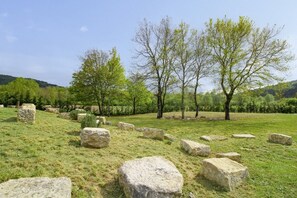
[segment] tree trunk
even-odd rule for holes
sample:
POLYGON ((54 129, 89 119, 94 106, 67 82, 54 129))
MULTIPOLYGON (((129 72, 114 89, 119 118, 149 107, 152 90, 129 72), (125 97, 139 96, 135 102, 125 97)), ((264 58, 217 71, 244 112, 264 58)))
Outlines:
POLYGON ((133 115, 137 114, 136 113, 136 97, 134 97, 133 100, 133 115))
POLYGON ((195 118, 199 117, 198 116, 199 110, 199 105, 197 104, 195 104, 195 108, 196 106, 195 111, 196 111, 195 114, 195 118))
POLYGON ((194 101, 196 113, 195 114, 195 118, 197 118, 199 113, 199 106, 197 98, 197 91, 198 85, 198 81, 197 79, 196 84, 194 90, 194 101))
POLYGON ((157 114, 157 119, 163 118, 162 117, 162 100, 161 95, 158 94, 157 102, 158 104, 157 103, 158 107, 157 114))
POLYGON ((226 96, 225 107, 225 120, 230 120, 230 104, 232 97, 233 96, 228 96, 230 95, 226 96))
POLYGON ((185 117, 185 111, 184 98, 184 85, 182 85, 182 95, 181 104, 182 118, 183 120, 185 117))

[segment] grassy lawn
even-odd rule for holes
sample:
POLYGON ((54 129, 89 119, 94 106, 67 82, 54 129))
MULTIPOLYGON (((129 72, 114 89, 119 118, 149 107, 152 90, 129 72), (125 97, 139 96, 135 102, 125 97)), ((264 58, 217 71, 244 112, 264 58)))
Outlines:
POLYGON ((200 114, 207 117, 202 120, 157 120, 154 114, 108 118, 114 125, 119 121, 132 123, 139 127, 152 127, 164 129, 168 133, 175 136, 178 140, 171 144, 166 141, 143 139, 141 132, 126 132, 118 130, 115 126, 103 126, 110 130, 112 137, 109 148, 99 149, 81 148, 79 135, 80 123, 59 118, 54 114, 38 111, 37 112, 35 125, 28 125, 16 122, 16 109, 1 108, 0 113, 0 183, 14 178, 43 176, 52 177, 66 176, 71 178, 73 186, 72 197, 125 197, 118 183, 117 170, 124 161, 141 157, 158 155, 163 156, 173 162, 184 177, 184 186, 183 191, 184 197, 188 197, 190 191, 198 197, 296 197, 297 193, 296 183, 297 179, 297 115, 273 114, 231 114, 231 121, 224 121, 217 118, 223 118, 223 113, 211 113, 203 112, 200 114), (189 139, 210 145, 213 152, 210 157, 214 157, 216 152, 229 152, 234 151, 242 154, 242 163, 249 168, 250 177, 244 184, 232 192, 228 192, 209 182, 199 175, 202 160, 206 158, 189 156, 180 149, 179 139, 189 139), (206 142, 199 139, 200 136, 209 134, 229 136, 235 133, 251 133, 257 138, 249 140, 229 138, 225 141, 215 142, 206 142), (267 135, 272 132, 284 133, 293 137, 293 146, 284 146, 267 142, 267 135))

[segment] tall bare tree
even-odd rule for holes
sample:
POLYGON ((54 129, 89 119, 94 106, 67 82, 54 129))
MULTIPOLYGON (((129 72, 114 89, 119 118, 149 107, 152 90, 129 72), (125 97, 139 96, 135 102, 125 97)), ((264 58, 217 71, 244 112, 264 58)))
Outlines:
POLYGON ((208 36, 208 42, 212 49, 212 57, 216 64, 216 74, 221 87, 226 98, 225 105, 225 120, 230 120, 230 103, 234 94, 238 89, 255 87, 275 80, 279 80, 279 73, 289 70, 287 63, 293 59, 293 57, 289 51, 289 46, 286 40, 277 39, 277 37, 281 31, 281 29, 274 27, 257 28, 251 20, 245 17, 239 17, 239 22, 234 22, 228 18, 219 19, 214 23, 212 19, 206 24, 206 32, 208 36))
POLYGON ((168 17, 161 20, 160 24, 156 25, 150 23, 145 20, 140 26, 135 36, 134 41, 137 45, 136 52, 136 57, 138 60, 137 66, 141 73, 144 74, 149 83, 156 92, 157 100, 157 106, 158 110, 157 114, 157 118, 163 118, 163 111, 165 104, 165 100, 167 92, 172 82, 172 68, 174 59, 173 55, 174 43, 174 32, 171 26, 169 18, 168 17))
POLYGON ((200 32, 196 31, 194 33, 194 38, 192 43, 194 52, 193 53, 193 59, 194 65, 193 69, 194 77, 194 85, 193 83, 194 90, 193 97, 194 95, 195 111, 195 117, 198 117, 199 110, 198 95, 198 89, 200 81, 203 78, 208 77, 211 72, 212 67, 213 63, 211 55, 211 49, 208 44, 207 41, 206 36, 204 32, 198 33, 200 32))
POLYGON ((182 119, 184 119, 185 113, 185 104, 184 100, 185 96, 185 90, 189 84, 195 77, 195 75, 193 75, 193 69, 194 64, 193 57, 194 51, 191 44, 194 42, 194 35, 192 30, 192 33, 189 29, 189 25, 186 25, 188 24, 182 22, 179 26, 175 31, 175 40, 176 38, 174 52, 175 59, 174 70, 180 83, 181 93, 181 105, 182 119))

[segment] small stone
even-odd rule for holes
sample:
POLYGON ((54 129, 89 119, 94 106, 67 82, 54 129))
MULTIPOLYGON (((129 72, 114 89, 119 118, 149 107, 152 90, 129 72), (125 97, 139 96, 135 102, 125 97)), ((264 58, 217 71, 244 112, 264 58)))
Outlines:
POLYGON ((215 140, 220 141, 227 140, 228 138, 223 136, 213 135, 203 135, 205 136, 201 136, 200 139, 207 141, 217 141, 215 140))
POLYGON ((4 108, 4 105, 2 104, 0 104, 0 108, 4 108))
POLYGON ((175 198, 180 197, 182 193, 183 181, 183 177, 179 171, 178 171, 173 163, 162 157, 155 156, 151 157, 144 157, 144 158, 127 161, 120 167, 118 171, 119 175, 119 182, 123 189, 126 197, 131 198, 175 198))
POLYGON ((45 112, 46 111, 47 112, 54 113, 58 114, 60 109, 59 108, 55 108, 50 107, 46 108, 45 112))
POLYGON ((61 112, 63 113, 59 113, 58 117, 65 119, 70 119, 70 114, 66 112, 61 112))
POLYGON ((173 142, 174 140, 175 142, 176 138, 170 134, 166 133, 165 135, 164 133, 164 139, 168 140, 173 142))
POLYGON ((232 137, 235 138, 243 138, 250 139, 255 138, 255 136, 250 134, 233 134, 232 137))
POLYGON ((80 134, 81 141, 81 145, 87 147, 101 148, 106 147, 108 146, 111 138, 110 137, 110 133, 107 129, 101 128, 95 128, 87 127, 83 129, 82 130, 80 134))
POLYGON ((225 188, 226 190, 231 191, 233 190, 242 183, 244 179, 248 177, 248 171, 247 167, 243 166, 243 165, 235 161, 231 160, 227 158, 209 158, 211 159, 207 159, 203 160, 201 174, 206 178, 225 188))
POLYGON ((227 153, 217 153, 216 156, 218 158, 228 158, 235 161, 240 162, 241 160, 241 155, 239 153, 235 152, 229 152, 227 153))
POLYGON ((203 144, 198 143, 190 140, 186 140, 182 139, 180 143, 182 148, 187 152, 192 155, 197 156, 207 156, 209 155, 211 151, 210 146, 203 144))
POLYGON ((106 121, 106 125, 112 125, 112 122, 110 121, 106 121))
POLYGON ((281 134, 273 133, 269 135, 268 140, 269 142, 276 143, 284 145, 292 145, 292 137, 287 135, 281 134))
POLYGON ((106 118, 102 116, 99 116, 99 121, 103 124, 105 125, 106 123, 106 118))
POLYGON ((188 197, 191 198, 196 198, 196 196, 191 192, 190 192, 188 197))
POLYGON ((164 131, 162 129, 150 128, 145 128, 144 132, 143 133, 144 137, 147 138, 162 140, 164 139, 164 131))
POLYGON ((78 122, 81 122, 87 115, 87 113, 79 113, 78 112, 77 117, 78 122))
POLYGON ((124 130, 130 131, 131 129, 133 131, 135 128, 136 127, 132 124, 123 122, 119 122, 117 126, 118 126, 119 129, 124 130))
POLYGON ((0 184, 0 197, 3 198, 29 198, 33 197, 38 198, 46 197, 55 198, 71 198, 71 192, 72 184, 70 179, 65 177, 56 178, 40 177, 34 178, 28 178, 12 179, 0 184))

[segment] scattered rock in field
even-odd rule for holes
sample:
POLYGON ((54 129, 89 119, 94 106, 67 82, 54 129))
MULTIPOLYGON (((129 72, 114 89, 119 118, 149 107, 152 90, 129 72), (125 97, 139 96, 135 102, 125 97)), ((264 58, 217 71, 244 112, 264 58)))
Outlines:
POLYGON ((63 113, 59 113, 58 117, 65 119, 70 119, 70 114, 67 112, 61 112, 63 113))
POLYGON ((35 122, 35 120, 36 108, 34 104, 23 104, 18 110, 17 118, 19 122, 20 121, 26 123, 34 124, 35 122))
POLYGON ((112 125, 112 122, 110 121, 106 121, 106 125, 112 125))
POLYGON ((201 136, 200 139, 207 141, 221 141, 229 139, 228 138, 223 136, 215 135, 203 135, 205 136, 201 136))
POLYGON ((269 135, 268 140, 269 142, 281 144, 286 145, 292 145, 292 137, 287 135, 281 134, 273 133, 269 135))
POLYGON ((250 134, 233 134, 232 137, 235 138, 243 138, 250 139, 255 138, 255 136, 250 134))
POLYGON ((143 136, 146 138, 148 138, 162 140, 164 139, 164 131, 162 129, 152 128, 142 127, 144 128, 137 128, 138 131, 142 131, 143 132, 143 136))
POLYGON ((87 147, 101 148, 106 147, 108 146, 111 138, 110 137, 110 133, 107 129, 101 128, 95 128, 87 127, 83 129, 82 130, 80 134, 81 141, 81 145, 87 147))
POLYGON ((81 122, 87 115, 87 113, 79 113, 78 112, 77 117, 78 122, 81 122))
POLYGON ((248 171, 247 167, 244 166, 235 161, 231 160, 227 158, 209 158, 211 159, 207 159, 203 160, 201 174, 206 178, 225 188, 226 190, 231 191, 233 190, 242 183, 244 179, 248 177, 248 171))
POLYGON ((7 105, 8 108, 16 108, 16 105, 7 105))
POLYGON ((206 116, 200 116, 200 119, 206 119, 206 116))
POLYGON ((65 177, 56 178, 40 177, 34 178, 25 178, 8 180, 8 181, 0 184, 0 198, 9 198, 28 197, 26 198, 33 197, 42 197, 59 198, 63 197, 64 198, 71 198, 71 192, 72 184, 70 179, 65 177))
POLYGON ((119 122, 117 126, 118 126, 119 129, 124 130, 131 131, 129 130, 134 130, 135 128, 136 127, 132 124, 123 122, 119 122))
POLYGON ((175 142, 176 138, 170 134, 166 133, 164 135, 164 139, 168 140, 173 142, 174 140, 175 142))
POLYGON ((240 162, 241 160, 241 155, 239 153, 235 152, 229 152, 227 153, 217 153, 216 156, 218 158, 228 158, 235 161, 240 162))
POLYGON ((4 105, 2 104, 0 104, 0 108, 4 108, 4 105))
POLYGON ((100 124, 100 120, 96 120, 96 125, 98 126, 100 124))
POLYGON ((58 114, 60 109, 59 108, 55 108, 50 107, 46 108, 45 112, 46 111, 47 112, 54 113, 58 114))
POLYGON ((183 177, 179 171, 178 171, 173 163, 167 160, 162 157, 145 157, 144 158, 127 161, 120 167, 118 171, 119 175, 119 182, 123 189, 125 193, 126 197, 133 198, 156 198, 154 197, 163 198, 169 198, 180 197, 182 193, 183 181, 183 177))
POLYGON ((209 155, 211 151, 210 146, 203 144, 198 143, 190 140, 186 140, 182 139, 180 143, 182 148, 187 152, 192 155, 197 156, 207 156, 209 155))
POLYGON ((105 125, 106 123, 106 117, 100 116, 98 118, 101 123, 105 125))

